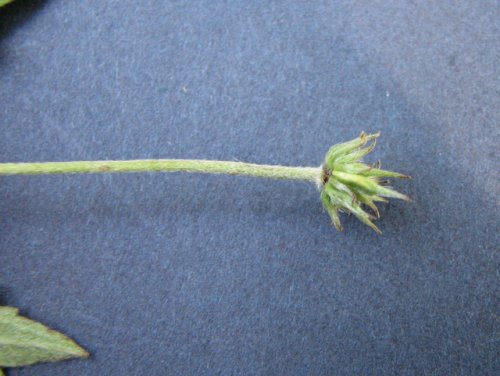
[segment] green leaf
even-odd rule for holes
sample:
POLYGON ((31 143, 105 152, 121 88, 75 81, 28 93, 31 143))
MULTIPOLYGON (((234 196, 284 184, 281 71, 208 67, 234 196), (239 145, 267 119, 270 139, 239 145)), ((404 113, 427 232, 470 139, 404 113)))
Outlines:
POLYGON ((70 339, 62 334, 52 330, 41 324, 18 315, 18 309, 11 307, 0 306, 0 367, 13 367, 30 365, 38 362, 55 361, 63 360, 73 358, 84 358, 90 356, 87 352, 70 339))
MULTIPOLYGON (((0 7, 5 5, 13 1, 14 0, 0 0, 0 7)), ((1 373, 0 375, 1 376, 1 373)))

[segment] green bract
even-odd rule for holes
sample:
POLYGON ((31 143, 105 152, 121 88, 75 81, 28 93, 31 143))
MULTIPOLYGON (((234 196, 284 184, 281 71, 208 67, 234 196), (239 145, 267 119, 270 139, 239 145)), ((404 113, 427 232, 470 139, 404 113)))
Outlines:
POLYGON ((361 221, 379 233, 382 233, 372 221, 380 216, 375 202, 386 202, 385 196, 410 201, 409 197, 396 191, 385 185, 387 182, 386 178, 409 178, 408 176, 394 172, 380 169, 380 162, 373 165, 364 164, 361 159, 371 152, 375 146, 379 133, 369 135, 362 132, 359 137, 348 142, 335 145, 329 149, 326 155, 321 178, 321 199, 336 228, 341 232, 342 228, 338 212, 352 213, 361 221))

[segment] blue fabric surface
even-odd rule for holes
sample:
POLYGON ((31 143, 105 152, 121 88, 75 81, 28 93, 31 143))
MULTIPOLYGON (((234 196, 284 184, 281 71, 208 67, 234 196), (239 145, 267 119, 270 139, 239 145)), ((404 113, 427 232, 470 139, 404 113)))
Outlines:
POLYGON ((154 174, 0 177, 0 303, 19 307, 22 313, 67 334, 92 353, 91 359, 10 370, 10 375, 238 375, 493 375, 499 372, 498 206, 499 42, 498 3, 494 1, 319 1, 315 2, 219 1, 50 1, 34 3, 20 1, 0 11, 0 162, 172 157, 237 160, 259 163, 318 166, 330 144, 356 137, 361 130, 383 132, 372 159, 381 159, 384 167, 412 175, 414 180, 394 183, 397 189, 412 196, 414 203, 392 201, 381 209, 381 237, 354 219, 344 217, 345 231, 337 234, 322 208, 316 188, 306 183, 219 176, 154 174))

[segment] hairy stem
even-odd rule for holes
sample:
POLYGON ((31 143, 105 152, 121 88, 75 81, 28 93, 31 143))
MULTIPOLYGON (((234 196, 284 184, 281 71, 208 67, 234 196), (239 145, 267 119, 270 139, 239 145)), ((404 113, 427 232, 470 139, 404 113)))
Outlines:
POLYGON ((184 172, 241 175, 275 179, 306 180, 316 182, 321 176, 321 167, 293 167, 273 165, 263 165, 239 162, 202 160, 168 159, 161 159, 155 160, 147 159, 145 160, 99 161, 42 162, 28 163, 0 163, 0 175, 17 175, 50 174, 130 172, 184 172))

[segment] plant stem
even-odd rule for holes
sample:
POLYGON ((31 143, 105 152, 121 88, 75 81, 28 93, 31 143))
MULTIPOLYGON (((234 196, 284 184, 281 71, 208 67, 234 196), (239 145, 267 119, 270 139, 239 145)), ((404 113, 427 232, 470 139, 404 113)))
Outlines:
POLYGON ((263 165, 239 162, 202 160, 168 159, 161 159, 155 160, 148 159, 144 160, 100 161, 41 162, 29 163, 0 163, 0 175, 17 175, 50 174, 130 172, 184 172, 241 175, 275 179, 306 180, 316 182, 321 174, 321 167, 293 167, 274 165, 263 165))

